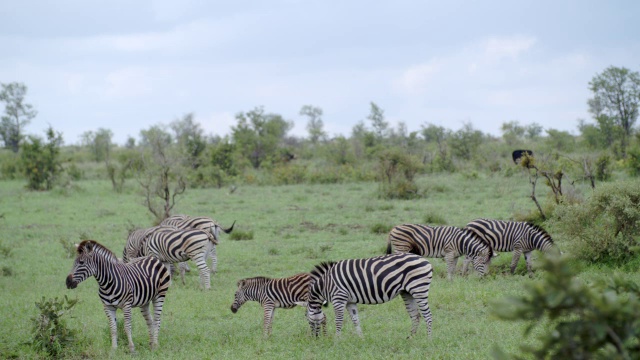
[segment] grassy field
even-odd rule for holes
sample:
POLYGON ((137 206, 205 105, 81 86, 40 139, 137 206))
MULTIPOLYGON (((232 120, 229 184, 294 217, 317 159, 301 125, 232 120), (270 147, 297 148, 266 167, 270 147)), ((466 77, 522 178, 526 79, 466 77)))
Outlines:
MULTIPOLYGON (((527 182, 523 176, 466 178, 460 175, 438 175, 419 179, 420 186, 429 190, 425 199, 406 201, 387 201, 376 198, 376 183, 266 187, 241 186, 231 195, 227 189, 190 189, 175 207, 174 213, 210 216, 226 227, 237 219, 235 231, 253 232, 253 239, 234 241, 224 234, 218 249, 218 273, 212 277, 212 291, 200 291, 197 271, 187 274, 187 285, 174 281, 166 298, 157 352, 149 351, 146 324, 137 308, 133 314, 133 334, 138 358, 256 358, 272 359, 399 358, 474 359, 490 358, 492 346, 499 345, 508 352, 517 353, 520 344, 535 341, 535 336, 523 339, 524 324, 500 321, 490 315, 491 304, 504 296, 522 294, 525 282, 536 281, 526 277, 523 258, 516 276, 505 275, 511 256, 503 253, 492 265, 490 274, 484 280, 475 275, 446 281, 446 264, 439 259, 432 259, 435 273, 430 295, 430 303, 434 317, 432 339, 427 338, 423 322, 416 337, 407 341, 411 322, 400 298, 383 305, 359 306, 364 338, 358 338, 350 321, 346 322, 341 339, 334 338, 333 309, 327 309, 329 337, 311 339, 303 308, 275 311, 272 337, 262 339, 262 310, 256 302, 248 302, 234 315, 230 311, 237 280, 254 276, 282 277, 309 270, 320 261, 377 256, 385 252, 386 234, 371 231, 378 225, 391 226, 403 223, 424 223, 436 217, 444 219, 448 225, 462 226, 476 217, 509 219, 517 212, 527 212, 533 209, 527 182)), ((42 298, 69 296, 79 300, 66 324, 80 332, 78 342, 67 355, 73 358, 129 358, 125 334, 120 331, 118 351, 111 353, 108 323, 97 294, 97 283, 92 277, 73 290, 67 290, 64 281, 74 261, 61 244, 88 238, 97 240, 121 256, 129 227, 151 227, 152 219, 131 182, 123 194, 114 194, 108 181, 82 181, 70 189, 47 192, 31 192, 24 190, 22 181, 0 182, 0 263, 4 273, 0 278, 0 357, 37 358, 37 354, 26 344, 31 338, 31 317, 39 313, 33 303, 42 298)), ((587 268, 582 277, 608 276, 608 269, 587 268)), ((554 238, 564 252, 571 251, 560 235, 554 238)), ((122 312, 117 312, 121 331, 122 312)))

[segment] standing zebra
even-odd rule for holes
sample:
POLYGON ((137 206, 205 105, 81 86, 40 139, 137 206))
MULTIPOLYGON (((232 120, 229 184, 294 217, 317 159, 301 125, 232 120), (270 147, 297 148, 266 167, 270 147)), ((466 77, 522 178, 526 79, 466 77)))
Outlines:
MULTIPOLYGON (((221 230, 227 234, 231 233, 235 224, 235 220, 230 227, 226 229, 222 228, 219 224, 210 218, 206 217, 191 217, 187 215, 174 215, 163 220, 159 225, 164 225, 173 226, 180 229, 189 229, 194 228, 209 232, 213 236, 214 240, 211 244, 208 245, 206 258, 207 257, 211 259, 211 265, 210 269, 212 274, 217 273, 217 257, 216 246, 220 239, 219 235, 221 230)), ((186 263, 179 263, 181 274, 183 274, 188 268, 186 263)))
MULTIPOLYGON (((164 263, 168 267, 172 264, 186 261, 190 259, 194 261, 199 270, 200 280, 202 286, 206 289, 210 289, 210 274, 205 259, 207 244, 213 241, 211 235, 201 230, 193 229, 177 229, 170 231, 156 231, 150 234, 143 243, 137 256, 154 256, 164 263)), ((183 284, 184 284, 184 272, 180 271, 183 284)))
POLYGON ((411 336, 415 334, 419 325, 421 314, 427 324, 428 335, 431 335, 432 316, 428 302, 428 294, 432 276, 432 266, 425 258, 412 254, 393 254, 364 259, 351 259, 334 262, 324 262, 316 266, 310 273, 311 279, 309 290, 307 317, 315 335, 319 332, 319 325, 325 318, 321 308, 323 302, 332 302, 335 312, 336 334, 340 335, 342 328, 345 307, 347 309, 354 324, 358 335, 362 336, 356 304, 378 304, 388 302, 400 293, 412 321, 411 336))
POLYGON ((130 352, 135 352, 131 331, 131 308, 140 307, 147 324, 149 332, 151 350, 158 346, 158 336, 161 320, 161 315, 165 297, 170 284, 170 275, 167 269, 159 260, 152 257, 141 258, 131 263, 126 264, 118 261, 117 257, 112 252, 102 245, 92 240, 84 240, 77 246, 77 256, 72 269, 66 279, 66 285, 68 289, 74 289, 81 282, 93 275, 99 284, 99 295, 110 324, 112 348, 117 349, 116 309, 121 308, 124 312, 124 327, 128 340, 130 352), (153 314, 150 313, 150 303, 153 303, 153 314))
MULTIPOLYGON (((530 223, 524 222, 482 219, 476 219, 467 224, 466 228, 474 233, 485 241, 491 244, 494 251, 501 252, 513 252, 513 256, 510 269, 512 274, 514 274, 521 254, 524 253, 527 268, 529 275, 533 274, 530 255, 533 250, 539 250, 543 252, 547 252, 555 247, 552 238, 545 230, 538 226, 530 223)), ((466 272, 469 260, 465 259, 462 272, 466 272)))
MULTIPOLYGON (((308 301, 308 290, 310 281, 310 277, 308 273, 303 273, 285 278, 278 278, 256 277, 243 279, 239 280, 237 284, 238 288, 235 294, 234 302, 231 306, 231 311, 235 314, 243 304, 248 301, 258 301, 264 310, 263 336, 268 337, 271 333, 271 326, 275 308, 292 308, 297 305, 307 307, 308 301)), ((324 333, 326 333, 326 317, 322 324, 324 333)))
POLYGON ((456 269, 458 258, 463 254, 472 259, 474 267, 483 277, 486 273, 488 264, 493 253, 489 244, 469 231, 451 226, 438 226, 434 227, 417 224, 405 224, 396 226, 390 231, 387 241, 387 253, 412 253, 420 256, 436 258, 443 257, 447 264, 448 279, 451 280, 456 269))

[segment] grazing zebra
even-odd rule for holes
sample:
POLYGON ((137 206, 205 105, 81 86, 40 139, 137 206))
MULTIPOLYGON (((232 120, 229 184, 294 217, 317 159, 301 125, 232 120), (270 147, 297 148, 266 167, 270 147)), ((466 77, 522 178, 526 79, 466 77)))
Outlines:
MULTIPOLYGON (((285 278, 278 278, 256 277, 243 279, 239 280, 237 284, 238 288, 235 294, 234 302, 231 306, 231 311, 235 314, 243 304, 248 301, 258 301, 264 310, 263 336, 267 337, 271 334, 272 322, 275 308, 292 308, 297 305, 306 307, 308 302, 308 290, 310 281, 310 277, 308 273, 303 273, 285 278)), ((324 333, 326 334, 326 317, 322 324, 324 333)))
POLYGON ((110 324, 112 348, 117 349, 116 309, 121 308, 124 312, 124 327, 128 340, 130 352, 135 352, 131 331, 131 309, 139 306, 148 326, 150 338, 151 350, 158 346, 158 336, 161 320, 161 315, 165 297, 170 284, 170 274, 162 263, 158 259, 151 257, 140 258, 131 263, 126 264, 119 261, 114 254, 104 246, 93 240, 84 240, 77 246, 77 256, 72 269, 66 279, 66 285, 68 289, 74 289, 81 282, 93 275, 99 284, 99 295, 110 324), (153 314, 150 313, 150 303, 153 303, 153 314))
POLYGON ((456 269, 458 258, 463 254, 471 257, 474 267, 483 277, 486 273, 488 264, 493 253, 489 243, 485 242, 470 231, 451 226, 438 226, 434 227, 417 224, 405 224, 396 226, 390 231, 387 241, 387 254, 393 253, 411 253, 422 256, 435 258, 444 257, 447 264, 447 276, 450 281, 456 269))
POLYGON ((130 232, 127 239, 123 253, 122 261, 126 263, 132 259, 140 256, 141 246, 142 248, 143 243, 148 236, 154 232, 159 231, 173 231, 177 229, 175 227, 167 226, 156 226, 151 228, 141 229, 137 229, 130 232))
POLYGON ((432 279, 432 266, 425 258, 412 254, 394 254, 365 259, 351 259, 334 262, 324 262, 316 266, 310 273, 311 279, 309 290, 307 317, 312 328, 314 335, 318 336, 319 330, 318 326, 325 318, 321 308, 323 302, 332 302, 335 312, 336 334, 340 335, 342 328, 345 307, 347 309, 354 324, 358 335, 362 336, 356 304, 378 304, 388 302, 400 293, 412 321, 411 336, 415 334, 419 325, 421 314, 426 322, 429 336, 431 335, 432 316, 428 302, 429 287, 432 279))
MULTIPOLYGON (((547 252, 555 247, 552 238, 545 230, 538 226, 530 223, 524 222, 482 219, 476 219, 467 224, 466 228, 474 233, 485 241, 491 244, 494 251, 499 252, 513 252, 513 256, 510 269, 512 274, 514 274, 521 254, 524 253, 527 268, 529 275, 533 274, 530 255, 533 250, 539 250, 543 252, 547 252)), ((465 259, 463 267, 465 273, 469 262, 465 259)))
MULTIPOLYGON (((174 215, 167 218, 160 223, 160 225, 164 225, 173 226, 180 229, 187 229, 194 228, 209 232, 214 237, 214 241, 208 245, 207 252, 207 257, 211 259, 211 265, 210 269, 212 274, 217 272, 217 259, 216 246, 220 240, 219 236, 220 230, 228 234, 232 232, 235 222, 227 229, 223 228, 213 220, 207 217, 191 217, 187 215, 174 215)), ((186 263, 179 263, 181 273, 188 271, 188 267, 186 263)))
MULTIPOLYGON (((186 261, 190 259, 194 261, 199 270, 200 280, 202 286, 206 289, 210 289, 210 274, 205 259, 207 243, 213 242, 212 236, 208 233, 197 229, 177 229, 170 231, 156 231, 147 236, 136 257, 145 256, 154 256, 164 263, 168 268, 173 264, 186 261)), ((184 285, 184 272, 181 271, 181 276, 182 282, 184 285)))

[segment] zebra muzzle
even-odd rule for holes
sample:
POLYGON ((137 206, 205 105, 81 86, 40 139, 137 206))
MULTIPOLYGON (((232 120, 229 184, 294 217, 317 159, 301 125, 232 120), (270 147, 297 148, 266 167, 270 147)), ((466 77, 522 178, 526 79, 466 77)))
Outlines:
POLYGON ((68 289, 74 289, 77 287, 78 283, 73 280, 73 276, 70 274, 69 274, 66 279, 66 285, 68 289))
POLYGON ((232 305, 231 308, 232 313, 236 313, 238 309, 238 308, 232 305))

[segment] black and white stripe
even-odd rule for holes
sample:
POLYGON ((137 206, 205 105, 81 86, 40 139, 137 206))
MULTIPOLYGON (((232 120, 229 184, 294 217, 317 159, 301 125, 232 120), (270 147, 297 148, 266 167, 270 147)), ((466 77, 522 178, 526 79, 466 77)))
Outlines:
MULTIPOLYGON (((524 252, 528 273, 532 275, 531 252, 534 250, 539 250, 543 252, 547 252, 555 247, 552 238, 545 230, 538 226, 530 223, 523 222, 483 219, 476 219, 466 225, 466 229, 474 233, 485 241, 489 243, 496 252, 513 252, 513 256, 510 268, 512 275, 515 271, 520 257, 524 252)), ((467 259, 462 271, 466 271, 467 259)))
POLYGON ((151 257, 141 258, 127 264, 120 262, 112 252, 100 244, 92 240, 86 240, 77 245, 77 256, 72 269, 66 279, 66 286, 70 289, 76 288, 78 284, 93 275, 99 284, 99 295, 110 324, 112 348, 117 349, 116 308, 122 308, 124 313, 124 328, 128 339, 130 352, 135 352, 131 331, 131 309, 139 306, 149 328, 150 344, 152 349, 158 346, 158 335, 160 327, 162 310, 165 297, 170 284, 170 274, 166 268, 158 259, 151 257), (150 304, 153 304, 153 314, 150 313, 150 304))
POLYGON ((378 304, 387 302, 401 294, 412 322, 411 335, 416 334, 421 315, 426 322, 429 336, 431 335, 432 316, 428 302, 429 289, 432 278, 432 266, 425 258, 412 254, 393 254, 364 259, 351 259, 334 262, 325 262, 318 265, 311 271, 311 283, 309 289, 308 312, 307 316, 314 333, 317 337, 319 330, 319 325, 324 318, 321 307, 324 302, 331 302, 334 308, 337 336, 341 333, 345 308, 347 309, 359 335, 362 336, 356 304, 378 304))
MULTIPOLYGON (((237 288, 231 310, 234 314, 246 301, 257 301, 262 306, 264 311, 263 326, 263 335, 266 337, 270 335, 272 326, 271 326, 275 308, 294 308, 296 305, 306 307, 308 302, 308 293, 310 278, 309 273, 301 273, 290 277, 284 278, 252 277, 239 280, 237 284, 237 288)), ((323 323, 323 328, 326 333, 326 318, 323 323)))
MULTIPOLYGON (((228 234, 232 232, 235 222, 227 229, 221 227, 217 222, 210 218, 201 216, 195 217, 191 217, 187 215, 174 215, 167 218, 159 224, 162 225, 173 226, 180 229, 199 229, 210 233, 213 238, 213 242, 208 245, 206 258, 212 259, 210 269, 212 274, 217 272, 217 252, 216 247, 220 239, 220 230, 228 234)), ((181 275, 187 269, 186 264, 181 263, 180 267, 181 275)))
POLYGON ((456 269, 458 258, 463 255, 472 259, 474 267, 481 275, 485 275, 493 253, 489 244, 478 237, 472 232, 452 226, 431 226, 416 224, 404 224, 395 227, 390 231, 387 241, 387 253, 411 253, 421 256, 432 258, 444 258, 447 264, 448 279, 451 279, 456 269))
MULTIPOLYGON (((200 280, 202 286, 206 289, 210 289, 210 273, 205 260, 205 257, 208 244, 213 240, 210 234, 198 229, 178 229, 170 231, 156 231, 150 234, 143 243, 137 256, 153 256, 157 258, 165 264, 169 269, 170 265, 186 261, 190 259, 194 261, 199 270, 200 280)), ((184 272, 181 271, 182 281, 184 285, 184 272)))
POLYGON ((157 231, 173 231, 178 229, 172 226, 153 226, 155 227, 141 229, 137 229, 130 231, 124 248, 123 253, 122 261, 126 263, 132 259, 140 256, 142 246, 146 238, 151 234, 157 231))

